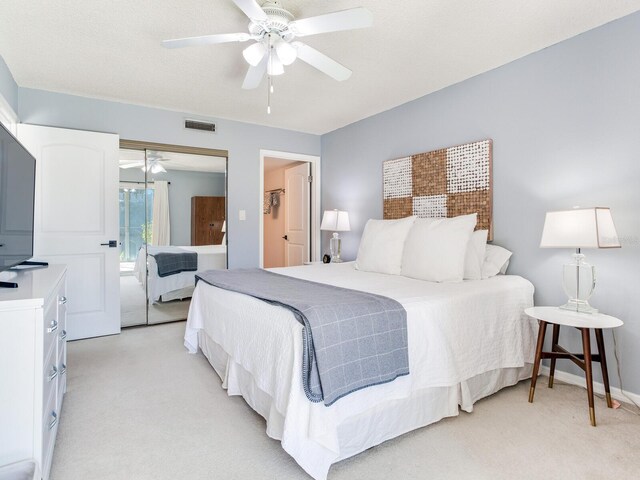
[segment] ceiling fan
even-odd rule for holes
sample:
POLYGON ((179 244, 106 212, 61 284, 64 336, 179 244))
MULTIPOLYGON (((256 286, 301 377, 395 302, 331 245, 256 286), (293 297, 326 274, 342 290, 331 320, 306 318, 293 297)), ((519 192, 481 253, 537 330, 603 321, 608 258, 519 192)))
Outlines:
POLYGON ((147 151, 146 158, 146 165, 144 160, 123 163, 118 166, 122 169, 139 168, 143 171, 150 172, 154 174, 161 173, 166 173, 166 168, 160 163, 163 161, 169 160, 162 157, 158 152, 152 151, 147 151))
POLYGON ((243 11, 250 20, 247 33, 217 34, 168 40, 163 41, 162 45, 167 48, 174 48, 225 43, 255 41, 243 51, 243 56, 250 66, 243 82, 242 89, 253 89, 259 87, 266 73, 269 77, 284 74, 284 66, 290 65, 298 58, 338 81, 344 81, 351 76, 352 71, 315 49, 293 39, 323 33, 370 27, 373 23, 373 17, 370 11, 363 7, 354 8, 302 19, 295 20, 293 14, 282 7, 278 0, 269 0, 261 6, 254 0, 233 0, 237 7, 243 11))

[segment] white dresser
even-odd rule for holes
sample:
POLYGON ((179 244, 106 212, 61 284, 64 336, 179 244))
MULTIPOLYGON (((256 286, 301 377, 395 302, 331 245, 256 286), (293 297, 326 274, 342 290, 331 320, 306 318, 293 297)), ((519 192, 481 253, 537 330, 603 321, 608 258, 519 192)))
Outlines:
POLYGON ((66 390, 66 307, 65 284, 66 266, 52 265, 47 268, 20 272, 16 274, 4 272, 0 275, 0 280, 16 282, 20 285, 17 289, 0 288, 0 466, 27 459, 35 459, 44 480, 48 479, 63 397, 66 390))

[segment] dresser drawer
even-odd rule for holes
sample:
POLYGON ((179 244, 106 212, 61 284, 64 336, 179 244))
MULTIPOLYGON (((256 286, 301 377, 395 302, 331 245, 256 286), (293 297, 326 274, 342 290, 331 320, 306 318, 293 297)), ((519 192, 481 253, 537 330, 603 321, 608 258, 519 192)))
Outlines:
POLYGON ((64 322, 59 320, 59 327, 57 332, 58 344, 58 352, 62 351, 64 347, 65 349, 67 336, 67 331, 65 327, 64 322))
POLYGON ((57 317, 59 324, 59 330, 66 330, 66 320, 67 302, 67 298, 65 294, 65 286, 63 282, 59 288, 56 295, 57 311, 57 317))
POLYGON ((59 412, 61 412, 62 402, 63 396, 66 391, 66 381, 67 377, 66 373, 67 369, 66 362, 66 343, 64 343, 63 348, 59 350, 58 359, 58 377, 57 396, 58 396, 56 404, 59 412))
POLYGON ((43 401, 46 405, 47 400, 53 395, 54 400, 57 393, 51 391, 56 389, 58 382, 59 371, 57 353, 56 344, 53 343, 49 352, 44 361, 43 370, 43 401))
POLYGON ((59 420, 59 411, 56 406, 56 395, 54 394, 48 400, 45 405, 42 426, 42 458, 43 460, 41 466, 43 480, 44 479, 48 478, 51 464, 52 456, 59 420))
POLYGON ((46 359, 47 352, 49 352, 51 345, 56 343, 56 339, 58 338, 59 328, 57 305, 57 298, 55 295, 47 304, 44 310, 43 323, 44 333, 43 331, 44 346, 43 351, 46 359))

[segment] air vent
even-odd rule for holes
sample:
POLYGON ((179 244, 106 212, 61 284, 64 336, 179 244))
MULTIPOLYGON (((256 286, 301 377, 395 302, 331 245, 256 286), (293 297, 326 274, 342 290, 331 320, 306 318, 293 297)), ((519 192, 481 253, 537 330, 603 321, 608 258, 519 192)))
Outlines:
POLYGON ((191 129, 215 133, 216 131, 216 125, 213 123, 199 121, 187 119, 185 121, 185 129, 191 129))

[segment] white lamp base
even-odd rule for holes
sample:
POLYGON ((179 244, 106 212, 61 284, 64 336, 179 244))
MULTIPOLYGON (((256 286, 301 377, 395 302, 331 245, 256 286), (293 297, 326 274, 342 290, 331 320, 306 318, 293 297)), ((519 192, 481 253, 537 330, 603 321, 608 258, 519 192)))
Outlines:
POLYGON ((590 306, 588 302, 595 288, 595 268, 584 261, 584 255, 578 250, 573 256, 574 263, 563 265, 563 285, 565 292, 569 298, 568 302, 559 308, 582 313, 589 313, 593 314, 598 313, 598 310, 590 306))
POLYGON ((340 258, 341 252, 341 240, 338 233, 334 231, 332 238, 330 239, 330 243, 331 263, 342 263, 342 259, 340 258))
POLYGON ((562 309, 582 313, 594 314, 598 313, 598 309, 591 307, 587 301, 583 301, 575 299, 571 299, 566 303, 558 308, 562 309))

